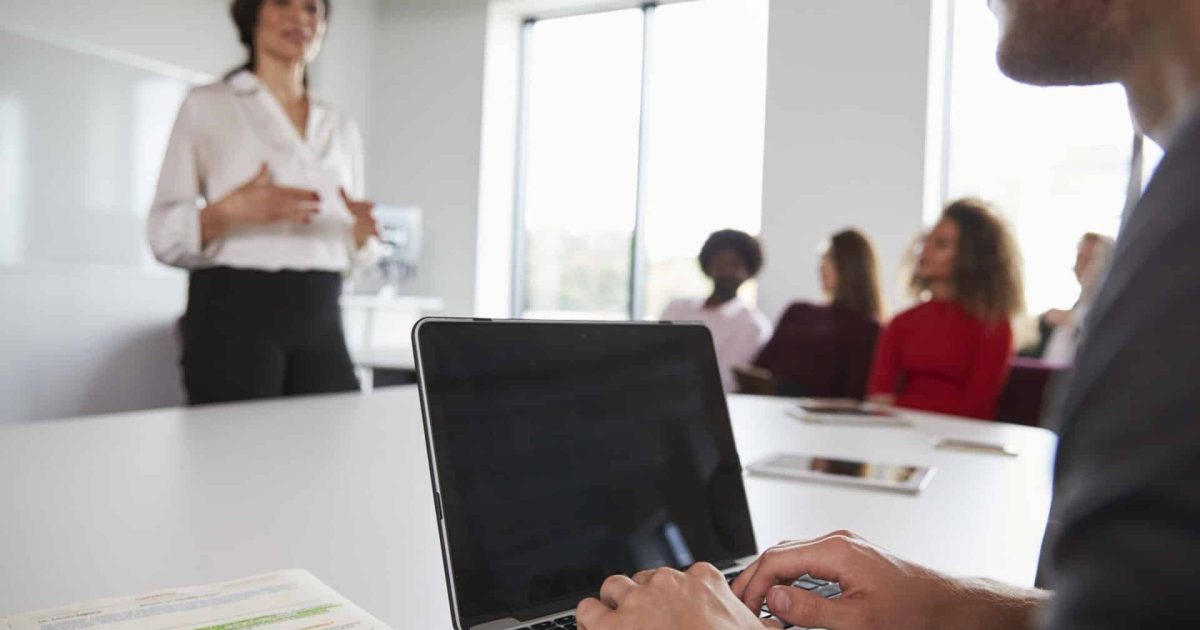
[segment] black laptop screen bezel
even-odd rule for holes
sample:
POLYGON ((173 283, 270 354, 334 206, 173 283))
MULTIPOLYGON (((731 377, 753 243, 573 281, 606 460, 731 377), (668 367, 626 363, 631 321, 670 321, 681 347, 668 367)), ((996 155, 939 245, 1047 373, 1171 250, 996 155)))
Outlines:
POLYGON ((457 577, 452 573, 453 559, 448 522, 459 517, 453 467, 437 455, 447 453, 446 437, 439 424, 441 409, 437 384, 428 382, 424 364, 429 359, 430 339, 461 326, 487 326, 500 344, 506 331, 515 326, 539 326, 553 334, 563 334, 563 327, 570 327, 570 332, 601 343, 614 327, 620 327, 619 334, 646 334, 648 340, 657 334, 684 335, 686 340, 689 356, 698 363, 703 385, 699 392, 707 412, 725 420, 714 426, 723 461, 737 467, 737 490, 740 494, 740 504, 727 505, 727 509, 741 512, 745 521, 744 539, 728 558, 696 558, 725 567, 757 551, 744 485, 740 474, 741 465, 718 370, 710 331, 702 324, 674 323, 552 322, 547 321, 426 318, 417 323, 413 330, 413 340, 431 477, 435 498, 447 585, 456 627, 465 628, 498 619, 511 618, 526 620, 572 608, 579 600, 596 594, 594 590, 582 591, 515 610, 495 610, 463 619, 457 593, 457 577))

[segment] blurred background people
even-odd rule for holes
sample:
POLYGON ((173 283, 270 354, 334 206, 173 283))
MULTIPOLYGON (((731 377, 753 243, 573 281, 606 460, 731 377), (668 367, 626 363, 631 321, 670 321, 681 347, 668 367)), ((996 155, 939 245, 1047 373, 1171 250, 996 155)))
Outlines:
POLYGON ((761 372, 739 371, 739 381, 750 393, 774 393, 790 396, 863 399, 882 317, 882 300, 878 277, 877 258, 870 240, 858 230, 848 229, 832 235, 820 258, 819 272, 826 303, 797 302, 790 305, 781 318, 773 335, 754 361, 754 366, 761 372))
POLYGON ((749 364, 770 337, 772 329, 770 321, 761 311, 747 304, 738 297, 738 291, 744 283, 757 275, 763 264, 763 253, 758 240, 744 232, 726 229, 712 233, 702 247, 698 258, 701 269, 712 281, 712 291, 706 299, 675 299, 670 302, 660 317, 663 321, 702 321, 712 333, 723 386, 726 392, 736 391, 736 381, 732 367, 749 364))
POLYGON ((192 89, 180 109, 165 156, 148 223, 150 244, 160 262, 190 270, 187 309, 182 325, 184 382, 190 404, 197 404, 292 395, 355 390, 359 387, 344 339, 339 304, 343 276, 353 265, 370 259, 374 249, 369 243, 377 231, 369 203, 355 200, 363 194, 363 146, 356 123, 307 93, 307 67, 319 53, 328 26, 329 0, 235 0, 230 9, 240 40, 250 54, 247 62, 220 82, 192 89))
POLYGON ((871 401, 934 412, 985 419, 994 418, 996 403, 1007 377, 1014 342, 1010 320, 1025 308, 1018 250, 1005 224, 982 201, 967 199, 951 202, 926 240, 910 285, 922 303, 896 316, 884 330, 876 352, 868 387, 868 396, 871 401))
POLYGON ((1071 310, 1052 309, 1043 314, 1038 320, 1039 338, 1037 344, 1023 354, 1028 357, 1037 358, 1054 365, 1067 366, 1073 363, 1082 324, 1103 280, 1114 244, 1112 237, 1089 232, 1082 237, 1079 243, 1073 271, 1081 289, 1079 298, 1071 310))

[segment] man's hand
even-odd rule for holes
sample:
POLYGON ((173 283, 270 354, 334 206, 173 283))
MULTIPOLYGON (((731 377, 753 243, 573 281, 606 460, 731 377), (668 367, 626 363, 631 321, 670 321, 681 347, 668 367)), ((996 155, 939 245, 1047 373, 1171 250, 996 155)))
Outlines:
POLYGON ((903 628, 1031 628, 1036 607, 1048 596, 1047 592, 1010 587, 986 580, 955 579, 895 557, 849 532, 841 531, 810 541, 784 542, 766 551, 733 582, 732 590, 748 610, 758 610, 765 600, 772 613, 781 619, 797 626, 826 628, 833 630, 892 627, 903 628), (843 592, 839 600, 829 600, 789 585, 796 579, 805 574, 839 582, 843 592))
POLYGON ((602 586, 599 599, 589 598, 579 604, 575 614, 581 630, 667 630, 675 628, 691 630, 760 630, 764 627, 779 628, 778 624, 760 621, 757 614, 746 609, 731 592, 723 575, 712 564, 700 563, 683 572, 667 568, 641 572, 631 578, 621 575, 609 577, 602 586))

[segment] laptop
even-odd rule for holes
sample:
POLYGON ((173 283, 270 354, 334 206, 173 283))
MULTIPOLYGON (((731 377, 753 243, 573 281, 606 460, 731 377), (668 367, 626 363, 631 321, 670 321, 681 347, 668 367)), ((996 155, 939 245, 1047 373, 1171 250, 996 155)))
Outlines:
POLYGON ((757 550, 739 460, 709 330, 699 324, 500 321, 428 318, 414 326, 413 341, 436 510, 452 618, 457 630, 543 630, 576 628, 573 610, 580 600, 595 595, 607 576, 666 566, 683 569, 700 560, 712 563, 732 577, 754 558, 757 550))

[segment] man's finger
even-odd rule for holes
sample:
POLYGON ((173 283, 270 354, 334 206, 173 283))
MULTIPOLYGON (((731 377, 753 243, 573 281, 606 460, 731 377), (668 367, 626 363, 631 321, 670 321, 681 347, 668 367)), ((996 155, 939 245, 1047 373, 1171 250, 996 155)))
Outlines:
POLYGON ((655 572, 652 568, 647 570, 643 570, 636 573, 632 576, 634 582, 640 585, 644 585, 648 583, 655 572))
POLYGON ((738 598, 741 599, 746 587, 756 572, 761 559, 761 555, 739 573, 739 574, 730 585, 731 589, 738 598))
POLYGON ((638 586, 633 580, 626 576, 622 575, 613 575, 606 579, 602 585, 600 591, 600 598, 602 602, 612 609, 617 609, 627 594, 638 586))
POLYGON ((581 629, 586 630, 604 630, 606 622, 615 612, 599 600, 595 598, 587 598, 579 603, 576 609, 576 618, 581 629))
MULTIPOLYGON (((746 588, 753 578, 759 568, 762 557, 761 555, 741 572, 731 585, 733 592, 741 599, 746 588)), ((790 548, 797 546, 814 543, 835 536, 858 537, 853 534, 844 530, 838 530, 813 539, 803 540, 790 540, 782 541, 766 551, 771 551, 790 548)), ((759 605, 753 605, 750 609, 757 610, 759 605)), ((796 574, 793 579, 800 576, 796 574)))
POLYGON ((738 596, 751 610, 757 610, 770 588, 808 573, 833 581, 843 581, 851 556, 851 539, 836 535, 810 543, 798 543, 769 549, 759 558, 755 572, 744 584, 744 589, 738 596))
POLYGON ((774 586, 769 592, 766 600, 771 613, 789 624, 802 627, 837 628, 846 626, 846 603, 838 600, 830 600, 798 588, 786 586, 774 586))

